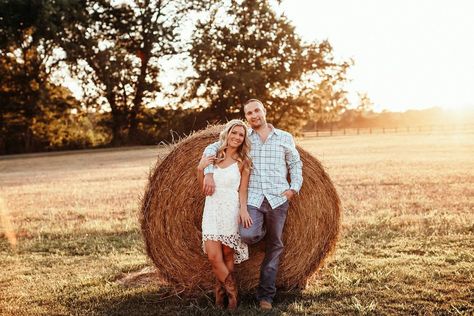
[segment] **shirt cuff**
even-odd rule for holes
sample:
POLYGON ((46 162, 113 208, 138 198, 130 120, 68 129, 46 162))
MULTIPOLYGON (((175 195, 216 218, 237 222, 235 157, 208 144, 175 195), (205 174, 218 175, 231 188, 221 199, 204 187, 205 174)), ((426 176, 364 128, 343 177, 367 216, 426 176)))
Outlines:
POLYGON ((204 175, 211 174, 215 173, 214 172, 214 166, 210 165, 208 166, 204 169, 204 175))
POLYGON ((299 193, 300 188, 295 186, 290 186, 290 190, 293 190, 296 194, 300 194, 299 193))

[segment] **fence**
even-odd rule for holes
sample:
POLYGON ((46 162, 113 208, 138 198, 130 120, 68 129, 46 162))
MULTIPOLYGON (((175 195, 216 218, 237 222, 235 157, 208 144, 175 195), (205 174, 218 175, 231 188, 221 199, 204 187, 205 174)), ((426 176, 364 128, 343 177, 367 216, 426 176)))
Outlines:
POLYGON ((372 134, 401 133, 421 133, 425 132, 430 133, 444 133, 460 131, 466 132, 469 131, 474 131, 474 124, 464 124, 460 125, 424 125, 414 126, 392 127, 363 127, 357 128, 319 129, 311 131, 303 131, 303 137, 314 137, 337 136, 351 135, 372 134))

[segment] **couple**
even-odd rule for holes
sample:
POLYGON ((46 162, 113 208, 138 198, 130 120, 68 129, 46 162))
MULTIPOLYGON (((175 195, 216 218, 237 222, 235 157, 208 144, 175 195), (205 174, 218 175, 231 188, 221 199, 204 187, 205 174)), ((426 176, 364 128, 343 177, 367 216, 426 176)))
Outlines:
POLYGON ((207 196, 203 213, 202 228, 202 247, 208 257, 217 280, 215 290, 216 306, 223 307, 226 294, 228 299, 228 309, 236 309, 238 300, 238 291, 233 273, 235 264, 248 259, 248 251, 247 244, 257 243, 266 235, 265 257, 261 266, 257 298, 261 309, 269 310, 276 292, 276 280, 280 256, 283 250, 282 233, 290 201, 300 189, 303 181, 302 174, 302 163, 291 134, 275 128, 266 122, 266 111, 262 102, 252 98, 244 104, 245 117, 250 126, 249 130, 241 120, 233 120, 227 123, 225 128, 221 133, 218 141, 207 146, 197 168, 198 180, 207 196), (287 180, 288 170, 290 175, 290 185, 287 180))

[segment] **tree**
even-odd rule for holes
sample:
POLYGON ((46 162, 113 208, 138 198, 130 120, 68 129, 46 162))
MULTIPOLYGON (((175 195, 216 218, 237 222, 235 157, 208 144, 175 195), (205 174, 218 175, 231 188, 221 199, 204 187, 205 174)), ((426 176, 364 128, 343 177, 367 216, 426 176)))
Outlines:
POLYGON ((324 125, 328 124, 332 125, 341 118, 341 116, 349 104, 346 94, 347 92, 340 87, 339 88, 340 83, 338 79, 334 80, 327 79, 323 80, 317 84, 316 88, 312 89, 305 94, 308 100, 308 104, 307 111, 310 117, 314 118, 313 121, 313 128, 317 129, 319 125, 324 125))
POLYGON ((188 81, 188 92, 183 100, 198 103, 203 118, 210 121, 222 121, 241 116, 243 112, 242 103, 251 98, 257 98, 263 101, 267 108, 267 118, 276 125, 295 131, 299 129, 310 117, 311 101, 310 95, 319 88, 319 83, 324 82, 326 86, 343 79, 348 63, 336 63, 333 58, 331 45, 327 41, 305 44, 295 32, 294 28, 284 15, 277 15, 267 0, 253 1, 249 0, 231 1, 227 8, 215 8, 207 19, 199 23, 192 39, 190 54, 195 73, 188 81))
POLYGON ((371 112, 373 109, 374 104, 370 98, 367 93, 363 92, 358 92, 359 103, 357 107, 357 111, 362 114, 369 112, 371 112))
POLYGON ((95 104, 98 110, 110 110, 112 117, 112 143, 116 145, 127 143, 139 143, 139 121, 144 109, 144 105, 156 99, 161 87, 158 77, 161 71, 160 62, 163 58, 179 53, 181 49, 178 28, 188 13, 205 7, 209 1, 188 1, 184 0, 170 1, 158 1, 140 0, 125 2, 117 5, 105 0, 83 0, 83 7, 79 6, 69 12, 62 42, 71 70, 87 90, 86 99, 87 104, 95 104))
POLYGON ((0 52, 0 153, 30 151, 40 149, 48 142, 39 131, 38 126, 47 119, 53 117, 52 113, 63 113, 69 108, 75 106, 71 102, 70 93, 57 93, 58 87, 50 83, 49 77, 56 61, 53 51, 54 47, 54 40, 58 27, 58 12, 62 6, 55 6, 47 1, 35 0, 37 1, 4 1, 0 3, 0 52))

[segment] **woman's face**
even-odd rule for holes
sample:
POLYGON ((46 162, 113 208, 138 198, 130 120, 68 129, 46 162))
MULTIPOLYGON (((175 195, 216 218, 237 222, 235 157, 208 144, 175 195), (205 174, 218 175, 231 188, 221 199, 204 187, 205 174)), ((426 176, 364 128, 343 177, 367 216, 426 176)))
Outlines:
POLYGON ((229 147, 233 147, 236 148, 240 146, 243 142, 244 141, 246 132, 243 126, 234 126, 231 130, 228 136, 227 143, 229 147))

